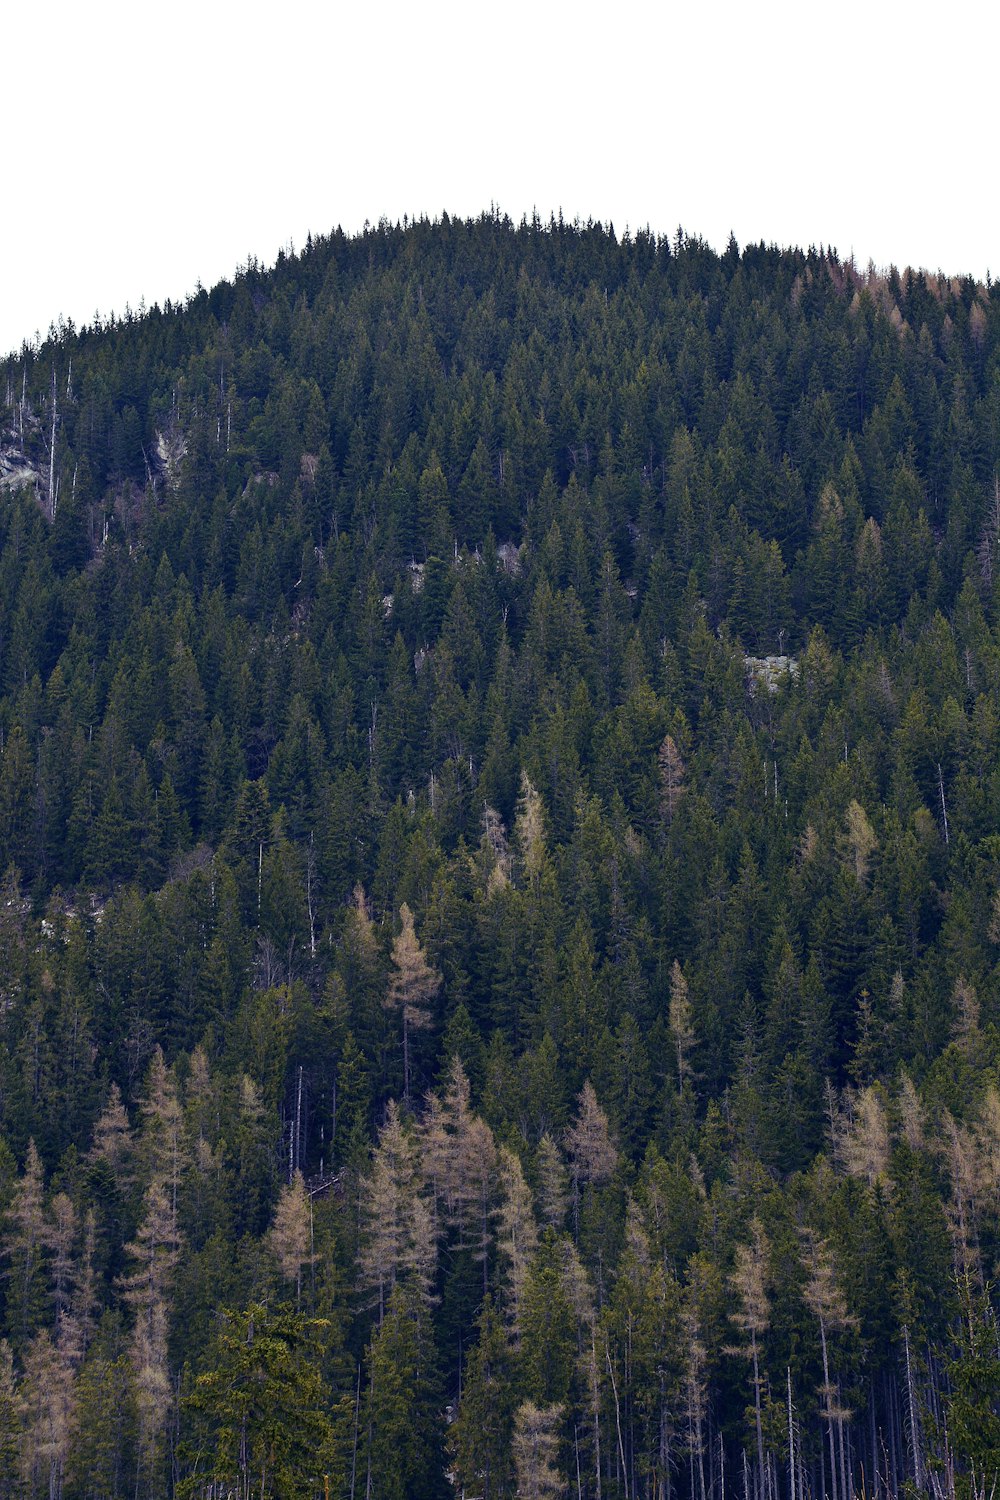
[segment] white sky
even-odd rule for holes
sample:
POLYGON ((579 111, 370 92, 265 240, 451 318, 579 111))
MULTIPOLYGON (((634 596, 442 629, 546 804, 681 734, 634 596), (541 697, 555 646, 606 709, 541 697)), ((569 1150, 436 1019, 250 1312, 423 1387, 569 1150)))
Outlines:
POLYGON ((959 0, 946 7, 875 0, 865 8, 762 0, 757 4, 619 3, 427 0, 421 3, 291 0, 269 6, 190 0, 30 4, 5 15, 0 60, 3 184, 0 200, 0 352, 64 315, 77 321, 185 294, 231 273, 250 253, 269 263, 281 246, 333 228, 422 213, 476 214, 494 202, 516 219, 533 208, 671 233, 679 223, 723 249, 731 228, 739 241, 834 244, 843 255, 983 275, 1000 274, 996 104, 990 98, 1000 32, 998 7, 959 0))

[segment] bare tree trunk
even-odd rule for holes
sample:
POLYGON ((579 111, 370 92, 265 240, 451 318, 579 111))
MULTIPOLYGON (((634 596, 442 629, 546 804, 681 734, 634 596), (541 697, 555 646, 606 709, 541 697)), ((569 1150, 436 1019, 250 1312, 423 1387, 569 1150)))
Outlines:
POLYGON ((600 1500, 601 1492, 600 1412, 597 1372, 596 1349, 594 1330, 591 1326, 591 1366, 590 1370, 591 1380, 592 1415, 594 1436, 596 1500, 600 1500))
POLYGON ((825 1415, 827 1426, 830 1460, 832 1500, 838 1500, 837 1475, 837 1466, 835 1448, 834 1425, 832 1410, 832 1388, 830 1380, 825 1321, 820 1317, 821 1346, 824 1378, 824 1389, 827 1408, 825 1415))
POLYGON ((315 961, 316 951, 315 921, 316 917, 313 890, 313 880, 315 869, 314 838, 311 831, 310 836, 309 851, 306 862, 307 884, 307 901, 310 936, 310 958, 315 961))
POLYGON ((762 1425, 761 1396, 761 1388, 758 1351, 755 1332, 752 1336, 752 1357, 754 1376, 755 1423, 756 1433, 758 1468, 758 1495, 763 1495, 765 1490, 765 1460, 762 1425))
POLYGON ((404 1065, 404 1103, 409 1109, 409 1031, 406 1014, 405 1004, 403 1014, 403 1043, 404 1065))
POLYGON ((922 1459, 915 1393, 910 1352, 908 1324, 903 1327, 910 1429, 913 1464, 914 1482, 917 1489, 922 1491, 924 1483, 922 1459))
POLYGON ((847 1470, 845 1455, 844 1429, 845 1425, 842 1402, 840 1398, 840 1390, 838 1381, 838 1435, 841 1485, 841 1494, 844 1500, 851 1500, 851 1490, 848 1485, 847 1470))
POLYGON ((787 1390, 787 1412, 789 1456, 789 1492, 790 1500, 796 1500, 796 1484, 795 1449, 793 1419, 792 1392, 790 1365, 786 1368, 787 1390))
POLYGON ((294 1164, 297 1169, 301 1164, 301 1137, 302 1115, 303 1067, 300 1063, 298 1071, 295 1118, 294 1126, 295 1134, 295 1160, 294 1164))
POLYGON ((606 1350, 607 1365, 611 1381, 615 1411, 616 1425, 619 1455, 622 1467, 622 1477, 624 1489, 624 1500, 629 1500, 628 1468, 626 1460, 622 1434, 619 1397, 610 1352, 606 1350))
POLYGON ((949 830, 942 769, 940 761, 937 766, 939 796, 941 805, 944 837, 946 846, 950 843, 949 830))

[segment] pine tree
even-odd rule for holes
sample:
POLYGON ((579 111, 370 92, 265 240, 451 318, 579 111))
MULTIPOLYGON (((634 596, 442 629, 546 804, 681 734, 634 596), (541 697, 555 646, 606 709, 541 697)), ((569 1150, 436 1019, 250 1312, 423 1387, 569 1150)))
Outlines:
POLYGON ((214 1494, 227 1494, 271 1500, 300 1500, 328 1493, 344 1462, 337 1452, 320 1359, 319 1341, 325 1324, 298 1314, 272 1312, 256 1303, 241 1312, 223 1311, 220 1327, 206 1355, 205 1368, 190 1384, 182 1399, 182 1410, 190 1425, 183 1455, 185 1472, 176 1492, 182 1500, 214 1494))
POLYGON ((66 1356, 52 1340, 47 1330, 43 1330, 32 1341, 25 1353, 21 1400, 23 1434, 21 1465, 28 1495, 47 1492, 51 1500, 60 1500, 76 1419, 76 1399, 74 1371, 66 1356))
POLYGON ((423 1195, 423 1183, 417 1144, 404 1128, 395 1101, 390 1101, 385 1121, 372 1157, 370 1172, 360 1182, 360 1213, 361 1245, 358 1258, 361 1287, 375 1293, 381 1323, 389 1295, 400 1278, 411 1277, 424 1296, 429 1294, 436 1257, 436 1240, 431 1214, 423 1195))
POLYGON ((504 1310, 517 1341, 520 1337, 523 1300, 528 1271, 537 1247, 537 1230, 531 1197, 519 1159, 508 1147, 499 1147, 499 1168, 500 1200, 496 1211, 497 1223, 496 1241, 497 1251, 505 1270, 504 1310))
POLYGON ((0 1341, 0 1500, 15 1500, 19 1490, 19 1445, 22 1407, 20 1393, 14 1370, 13 1356, 10 1344, 5 1339, 0 1341))
POLYGON ((268 1234, 268 1243, 283 1279, 294 1283, 296 1312, 300 1310, 303 1267, 313 1265, 315 1259, 312 1248, 312 1206, 302 1173, 296 1170, 290 1183, 283 1186, 275 1210, 273 1221, 268 1234))
POLYGON ((698 1044, 693 1022, 693 1012, 689 996, 689 985, 676 959, 671 967, 670 978, 669 1023, 677 1057, 678 1088, 681 1092, 694 1077, 690 1060, 690 1053, 698 1044))
POLYGON ((578 1099, 579 1112, 576 1120, 566 1133, 566 1147, 570 1164, 573 1189, 574 1221, 578 1235, 581 1191, 588 1185, 601 1186, 611 1178, 618 1164, 618 1152, 611 1140, 607 1116, 598 1102, 589 1078, 584 1084, 578 1099))
POLYGON ((827 1427, 833 1500, 845 1500, 849 1493, 845 1448, 844 1429, 852 1414, 844 1405, 839 1386, 832 1381, 829 1356, 829 1336, 855 1326, 856 1322, 849 1314, 843 1292, 836 1279, 829 1248, 825 1242, 808 1233, 805 1239, 805 1262, 809 1277, 804 1293, 805 1302, 819 1323, 823 1374, 821 1414, 827 1427), (837 1460, 839 1450, 839 1471, 837 1460))
POLYGON ((2 1245, 6 1262, 8 1326, 19 1348, 23 1348, 41 1323, 44 1300, 43 1259, 46 1238, 46 1227, 43 1204, 44 1178, 42 1165, 33 1138, 28 1144, 24 1173, 18 1180, 5 1216, 5 1227, 2 1245))
POLYGON ((168 1332, 173 1278, 181 1246, 175 1208, 169 1195, 169 1185, 154 1181, 145 1194, 142 1218, 134 1241, 125 1247, 132 1268, 120 1281, 122 1300, 133 1310, 134 1318, 130 1350, 134 1374, 138 1422, 139 1471, 144 1492, 157 1494, 161 1483, 160 1469, 164 1436, 170 1412, 172 1390, 168 1354, 168 1332))
POLYGON ((369 1386, 364 1417, 365 1428, 366 1494, 398 1500, 417 1495, 433 1500, 447 1492, 443 1463, 440 1395, 426 1310, 417 1288, 400 1283, 392 1293, 385 1315, 368 1349, 369 1386))
POLYGON ((761 1343, 770 1326, 771 1307, 768 1295, 770 1245, 759 1220, 755 1217, 750 1224, 751 1238, 750 1243, 737 1246, 734 1270, 730 1278, 731 1287, 738 1299, 738 1306, 729 1316, 747 1341, 743 1351, 751 1362, 753 1374, 753 1409, 757 1464, 756 1483, 758 1500, 762 1500, 766 1493, 766 1468, 762 1412, 763 1408, 764 1382, 761 1366, 761 1343))
POLYGON ((672 825, 685 790, 685 765, 679 749, 672 735, 666 734, 658 753, 661 787, 661 806, 668 828, 672 825))
POLYGON ((409 1109, 410 1095, 410 1032, 429 1028, 432 1019, 429 1004, 439 992, 442 981, 440 973, 431 967, 415 935, 413 914, 405 902, 399 911, 401 928, 392 945, 392 968, 389 989, 383 1003, 388 1010, 400 1013, 402 1019, 404 1074, 404 1104, 409 1109))
POLYGON ((483 1500, 504 1500, 512 1494, 513 1480, 511 1449, 516 1399, 513 1361, 504 1328, 491 1300, 487 1296, 478 1320, 478 1341, 467 1361, 458 1413, 449 1433, 449 1446, 454 1456, 457 1478, 467 1492, 481 1495, 483 1500))
POLYGON ((565 1403, 569 1396, 576 1368, 577 1340, 577 1324, 564 1273, 564 1257, 561 1243, 549 1230, 542 1237, 526 1279, 521 1309, 521 1361, 525 1393, 530 1399, 545 1403, 565 1403))
POLYGON ((559 1468, 559 1445, 558 1427, 564 1410, 558 1403, 540 1408, 529 1401, 523 1403, 516 1411, 513 1445, 513 1455, 517 1479, 517 1494, 520 1500, 553 1500, 566 1493, 567 1486, 559 1468))

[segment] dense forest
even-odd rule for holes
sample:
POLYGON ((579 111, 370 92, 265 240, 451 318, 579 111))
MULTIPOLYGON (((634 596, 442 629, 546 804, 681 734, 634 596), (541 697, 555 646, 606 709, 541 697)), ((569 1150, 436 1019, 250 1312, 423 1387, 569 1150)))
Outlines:
POLYGON ((62 325, 0 366, 0 1499, 505 1500, 834 1500, 993 1496, 1000 1468, 1000 287, 921 273, 863 271, 830 251, 730 245, 491 215, 336 232, 188 299, 82 329, 62 325))

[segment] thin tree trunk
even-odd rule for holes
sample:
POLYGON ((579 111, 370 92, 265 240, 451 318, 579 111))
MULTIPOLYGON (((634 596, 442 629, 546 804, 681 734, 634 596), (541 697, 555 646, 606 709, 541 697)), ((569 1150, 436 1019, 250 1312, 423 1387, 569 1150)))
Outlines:
POLYGON ((607 1364, 611 1381, 614 1402, 619 1455, 622 1466, 622 1476, 624 1487, 624 1500, 629 1500, 628 1468, 626 1461, 621 1425, 620 1406, 616 1382, 610 1352, 606 1350, 607 1364))
POLYGON ((591 1332, 591 1387, 595 1458, 594 1463, 596 1490, 596 1500, 601 1500, 601 1467, 599 1395, 597 1375, 596 1347, 593 1326, 591 1332))
POLYGON ((762 1426, 761 1397, 759 1359, 755 1333, 752 1337, 752 1355, 754 1375, 754 1388, 755 1418, 758 1465, 758 1495, 763 1495, 765 1487, 765 1461, 762 1426))
POLYGON ((949 834, 949 829, 943 778, 942 767, 940 761, 937 765, 939 796, 940 798, 943 826, 944 838, 946 846, 950 843, 949 834))
POLYGON ((787 1410, 789 1457, 789 1494, 790 1500, 796 1500, 796 1484, 795 1451, 793 1420, 792 1391, 790 1365, 786 1368, 787 1390, 787 1410))
POLYGON ((696 1430, 696 1439, 698 1459, 699 1487, 699 1494, 700 1500, 706 1500, 706 1487, 704 1457, 704 1446, 702 1430, 702 1421, 701 1404, 698 1398, 697 1390, 695 1394, 696 1430))
POLYGON ((920 1447, 918 1421, 910 1351, 908 1325, 904 1325, 903 1331, 904 1339, 911 1446, 915 1487, 920 1491, 923 1487, 922 1457, 920 1447))
POLYGON ((301 1164, 302 1101, 303 1081, 303 1067, 300 1063, 298 1071, 295 1118, 294 1128, 295 1132, 295 1141, 294 1164, 297 1169, 301 1164))
MULTIPOLYGON (((842 1415, 838 1415, 837 1421, 840 1465, 841 1493, 845 1500, 850 1500, 851 1492, 848 1485, 847 1468, 845 1457, 845 1450, 844 1431, 845 1423, 842 1415)), ((843 1410, 840 1390, 838 1381, 838 1414, 843 1410)))
POLYGON ((409 1106, 409 1037, 405 1006, 404 1004, 403 1013, 403 1043, 404 1065, 404 1102, 408 1110, 409 1106))
POLYGON ((825 1414, 829 1444, 832 1500, 838 1500, 837 1477, 837 1465, 835 1449, 834 1423, 832 1412, 832 1390, 829 1371, 828 1351, 824 1319, 820 1317, 821 1346, 824 1378, 824 1387, 827 1410, 825 1414))

